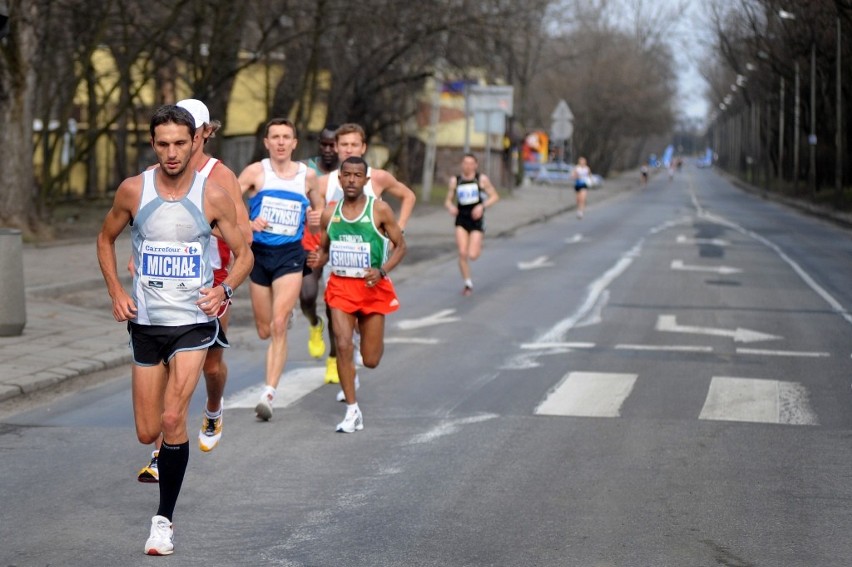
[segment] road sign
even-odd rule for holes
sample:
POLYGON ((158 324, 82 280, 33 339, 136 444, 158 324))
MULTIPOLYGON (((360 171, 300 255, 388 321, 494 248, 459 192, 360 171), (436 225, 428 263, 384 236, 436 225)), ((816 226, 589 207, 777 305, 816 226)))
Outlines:
POLYGON ((556 141, 564 141, 570 139, 573 133, 573 115, 565 99, 560 100, 551 116, 552 121, 550 131, 551 138, 556 141))
POLYGON ((468 91, 468 112, 472 114, 479 111, 486 112, 502 111, 506 116, 513 116, 513 87, 509 86, 487 86, 471 85, 468 91))

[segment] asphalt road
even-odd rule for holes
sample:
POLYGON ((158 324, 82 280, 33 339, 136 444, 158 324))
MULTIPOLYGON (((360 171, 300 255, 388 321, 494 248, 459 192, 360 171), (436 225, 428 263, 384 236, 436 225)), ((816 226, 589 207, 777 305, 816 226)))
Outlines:
MULTIPOLYGON (((4 512, 0 532, 0 565, 134 565, 168 561, 171 565, 404 566, 840 566, 852 563, 850 456, 852 352, 852 240, 849 232, 743 193, 710 171, 687 169, 673 181, 655 179, 649 187, 593 206, 582 221, 568 214, 487 243, 482 258, 474 264, 475 294, 462 298, 456 263, 442 255, 397 284, 403 308, 388 319, 386 355, 378 370, 360 370, 365 431, 350 436, 332 432, 344 412, 333 386, 322 385, 323 363, 307 357, 305 320, 297 318, 292 333, 293 350, 272 422, 260 423, 252 415, 263 367, 264 345, 246 334, 226 356, 231 368, 223 443, 209 455, 192 448, 189 469, 175 516, 176 555, 164 560, 142 556, 149 520, 156 508, 157 488, 134 480, 148 453, 134 437, 126 369, 92 380, 90 386, 4 416, 0 422, 4 512)), ((202 387, 194 399, 192 422, 200 421, 202 387)))

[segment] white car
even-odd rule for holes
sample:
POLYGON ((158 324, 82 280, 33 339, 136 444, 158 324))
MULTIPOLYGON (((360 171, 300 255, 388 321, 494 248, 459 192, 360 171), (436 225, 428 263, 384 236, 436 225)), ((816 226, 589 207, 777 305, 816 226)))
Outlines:
POLYGON ((532 177, 532 181, 537 183, 546 184, 552 184, 569 185, 573 184, 573 180, 571 176, 574 166, 563 162, 550 162, 542 165, 538 171, 532 177))

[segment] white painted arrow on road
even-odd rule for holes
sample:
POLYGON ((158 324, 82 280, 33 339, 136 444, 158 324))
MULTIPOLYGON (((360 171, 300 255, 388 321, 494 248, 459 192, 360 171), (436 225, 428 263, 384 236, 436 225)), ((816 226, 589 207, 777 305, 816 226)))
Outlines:
POLYGON ((699 244, 720 246, 729 246, 730 242, 725 240, 719 239, 713 239, 691 238, 687 237, 684 235, 678 235, 676 241, 680 244, 699 244))
POLYGON ((420 328, 459 321, 461 317, 450 317, 455 311, 455 309, 446 309, 431 315, 417 319, 408 319, 400 321, 397 325, 400 329, 407 330, 420 328))
POLYGON ((535 259, 529 262, 519 262, 517 267, 521 270, 528 270, 546 267, 552 267, 554 264, 548 261, 548 256, 540 256, 535 259))
POLYGON ((738 328, 734 330, 704 327, 688 326, 678 325, 674 315, 659 315, 657 323, 656 330, 666 332, 674 332, 706 335, 726 337, 732 338, 735 342, 744 342, 748 343, 761 341, 781 339, 782 337, 742 328, 738 328))
POLYGON ((671 269, 674 270, 689 271, 710 272, 725 275, 733 274, 742 272, 742 270, 737 268, 722 266, 715 267, 707 266, 687 265, 681 260, 673 260, 671 263, 671 269))

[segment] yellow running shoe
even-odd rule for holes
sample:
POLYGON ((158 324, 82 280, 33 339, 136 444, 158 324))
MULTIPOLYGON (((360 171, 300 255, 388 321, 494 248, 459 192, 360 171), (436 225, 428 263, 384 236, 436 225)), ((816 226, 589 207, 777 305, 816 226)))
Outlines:
POLYGON ((152 454, 150 462, 140 470, 137 477, 139 482, 148 483, 159 483, 158 462, 158 450, 154 450, 152 454))
POLYGON ((326 365, 325 382, 327 384, 339 384, 339 379, 337 367, 336 362, 336 357, 328 357, 326 365))
POLYGON ((318 359, 322 357, 325 352, 326 346, 323 336, 324 326, 323 319, 317 316, 318 322, 316 326, 310 326, 308 346, 308 350, 311 357, 318 359))

